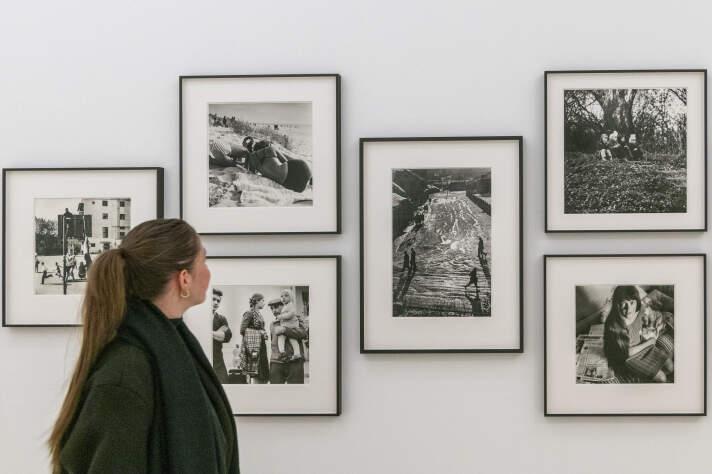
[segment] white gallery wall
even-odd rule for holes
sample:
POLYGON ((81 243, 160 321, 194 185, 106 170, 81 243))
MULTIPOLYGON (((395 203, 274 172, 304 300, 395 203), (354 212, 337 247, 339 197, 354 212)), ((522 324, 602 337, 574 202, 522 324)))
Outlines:
MULTIPOLYGON (((711 472, 712 418, 544 418, 543 413, 543 253, 612 252, 710 252, 712 235, 706 233, 545 235, 544 230, 544 69, 712 68, 711 6, 703 2, 609 1, 588 2, 556 1, 362 1, 88 2, 42 0, 34 2, 3 2, 0 15, 0 167, 164 166, 166 217, 178 216, 178 75, 203 74, 338 73, 342 75, 342 234, 337 236, 269 236, 205 237, 206 248, 212 255, 343 254, 342 335, 343 413, 340 417, 237 418, 242 472, 275 474, 406 473, 698 473, 711 472), (524 354, 359 355, 358 137, 446 135, 524 135, 524 354)), ((43 473, 49 470, 44 442, 63 396, 77 349, 78 330, 63 328, 0 328, 0 473, 43 473)))

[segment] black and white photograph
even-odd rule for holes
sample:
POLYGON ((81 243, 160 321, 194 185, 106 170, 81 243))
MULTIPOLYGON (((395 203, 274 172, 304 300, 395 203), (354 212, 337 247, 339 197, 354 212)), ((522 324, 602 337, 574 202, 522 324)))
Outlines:
POLYGON ((188 221, 202 235, 338 234, 341 230, 341 111, 340 78, 339 74, 287 74, 269 75, 179 76, 180 124, 180 217, 188 221))
POLYGON ((85 288, 87 274, 93 260, 102 251, 116 248, 131 227, 131 198, 93 197, 91 198, 39 198, 34 200, 34 294, 38 295, 75 294, 82 294, 85 288))
POLYGON ((309 287, 300 285, 271 285, 267 286, 235 285, 217 285, 212 288, 213 324, 212 328, 213 348, 213 367, 219 380, 224 384, 309 384, 309 287))
POLYGON ((361 269, 361 353, 469 352, 520 352, 522 348, 522 185, 521 171, 522 138, 513 137, 436 137, 360 138, 361 269))
POLYGON ((546 232, 683 231, 702 231, 707 229, 706 174, 706 105, 707 99, 706 70, 550 71, 545 72, 546 226, 546 232))
POLYGON ((608 285, 576 285, 576 383, 674 383, 674 285, 608 285))
POLYGON ((98 168, 3 168, 3 226, 2 230, 3 290, 2 326, 32 327, 81 326, 80 311, 90 269, 101 253, 118 247, 131 229, 144 222, 163 217, 164 207, 163 167, 106 167, 98 168))
POLYGON ((565 177, 564 186, 566 214, 635 213, 685 213, 687 206, 687 88, 661 88, 657 89, 610 89, 564 90, 565 118, 565 177))
POLYGON ((673 415, 706 416, 706 254, 570 254, 572 255, 544 255, 544 412, 546 416, 636 416, 673 415))
POLYGON ((276 206, 311 206, 313 201, 312 152, 312 106, 311 102, 279 103, 231 103, 209 104, 208 124, 209 128, 209 207, 276 206))
POLYGON ((341 256, 207 256, 207 265, 211 273, 211 283, 203 303, 189 309, 185 315, 185 322, 199 341, 223 388, 235 415, 245 416, 304 415, 338 416, 341 412, 341 338, 340 334, 341 306, 341 256))
POLYGON ((420 169, 392 169, 393 193, 392 197, 393 273, 393 317, 466 317, 491 316, 491 214, 492 204, 490 168, 420 168, 420 169))

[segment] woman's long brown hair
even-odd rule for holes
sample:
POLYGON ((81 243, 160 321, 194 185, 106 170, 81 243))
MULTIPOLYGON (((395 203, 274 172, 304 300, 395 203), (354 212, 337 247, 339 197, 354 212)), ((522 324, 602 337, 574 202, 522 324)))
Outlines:
POLYGON ((620 313, 620 307, 622 302, 628 300, 635 300, 637 303, 637 311, 641 311, 641 300, 638 292, 635 286, 627 285, 616 286, 612 298, 611 309, 606 319, 604 326, 604 353, 610 366, 619 370, 623 369, 629 354, 630 339, 624 319, 620 313))
POLYGON ((83 325, 82 344, 78 360, 71 378, 68 391, 48 441, 53 472, 59 471, 61 449, 78 410, 84 388, 96 361, 104 348, 114 338, 123 319, 126 305, 126 298, 130 296, 151 300, 161 293, 172 276, 184 269, 192 271, 194 262, 200 251, 201 247, 197 233, 189 224, 179 219, 159 219, 142 223, 130 231, 123 239, 119 248, 104 251, 90 266, 81 312, 83 325))

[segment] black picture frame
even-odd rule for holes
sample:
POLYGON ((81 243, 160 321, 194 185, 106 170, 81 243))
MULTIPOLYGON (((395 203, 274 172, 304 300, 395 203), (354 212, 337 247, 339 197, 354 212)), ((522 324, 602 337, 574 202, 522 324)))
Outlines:
POLYGON ((8 173, 17 172, 46 172, 69 171, 79 172, 84 171, 156 171, 156 187, 157 191, 156 202, 156 218, 164 218, 164 167, 49 167, 41 168, 21 167, 19 168, 3 168, 2 173, 2 199, 3 203, 2 216, 2 272, 3 276, 2 295, 2 327, 80 327, 80 324, 19 324, 7 322, 7 296, 6 292, 7 270, 6 262, 7 256, 7 249, 6 234, 7 230, 6 221, 6 211, 8 203, 6 191, 7 177, 8 173))
POLYGON ((342 346, 341 323, 342 319, 341 315, 342 309, 342 257, 339 255, 230 255, 232 256, 222 255, 218 256, 212 255, 207 255, 207 260, 247 259, 252 260, 275 259, 333 259, 336 264, 336 290, 337 288, 336 301, 337 308, 336 315, 336 390, 335 394, 336 398, 336 411, 328 413, 235 413, 233 407, 233 416, 243 417, 333 417, 342 415, 342 346))
POLYGON ((545 254, 542 259, 543 267, 543 337, 544 341, 543 362, 543 373, 544 377, 543 390, 543 408, 544 416, 553 418, 568 417, 678 417, 707 416, 707 291, 707 255, 703 253, 652 253, 628 254, 624 253, 616 254, 545 254), (703 353, 701 357, 703 362, 703 408, 702 412, 678 413, 554 413, 549 410, 548 387, 548 355, 547 346, 548 342, 547 323, 547 296, 548 292, 547 277, 547 263, 549 259, 556 258, 639 258, 642 257, 702 257, 702 283, 703 353))
POLYGON ((216 236, 225 235, 336 235, 342 233, 342 214, 341 209, 342 205, 341 190, 341 75, 334 73, 320 73, 316 74, 257 74, 235 75, 179 75, 179 214, 180 218, 184 219, 184 199, 183 184, 184 180, 183 119, 183 84, 185 80, 202 79, 230 79, 253 78, 297 78, 320 77, 333 77, 335 81, 336 97, 336 122, 335 126, 336 136, 336 148, 335 152, 336 172, 335 180, 336 184, 336 218, 335 229, 328 231, 296 231, 274 232, 210 232, 198 231, 200 235, 216 236))
POLYGON ((436 137, 367 137, 359 139, 359 213, 360 295, 360 354, 410 354, 463 353, 524 353, 524 334, 523 271, 524 251, 523 242, 524 238, 523 223, 523 136, 515 135, 507 136, 466 136, 436 137), (504 141, 502 140, 514 141, 518 142, 518 215, 518 241, 519 260, 518 265, 519 276, 518 280, 519 304, 518 312, 519 334, 517 347, 489 349, 482 348, 438 349, 366 349, 365 344, 365 309, 364 300, 365 296, 364 283, 365 278, 364 247, 364 178, 363 174, 364 162, 364 144, 371 142, 437 142, 460 141, 504 141))
POLYGON ((558 234, 630 232, 634 233, 647 232, 706 232, 708 228, 708 211, 707 198, 708 194, 707 175, 707 154, 708 144, 707 121, 707 69, 699 68, 691 68, 687 69, 628 69, 572 70, 545 70, 544 75, 544 176, 545 183, 544 192, 545 201, 544 211, 545 233, 558 234), (704 186, 703 184, 704 204, 703 214, 704 224, 701 228, 613 229, 598 229, 594 228, 580 229, 554 229, 550 228, 549 209, 549 191, 551 187, 549 180, 549 145, 548 141, 549 121, 548 99, 549 93, 549 76, 559 74, 587 74, 591 75, 602 74, 638 74, 660 73, 702 73, 704 78, 703 97, 703 104, 704 116, 702 126, 704 136, 703 167, 704 186))

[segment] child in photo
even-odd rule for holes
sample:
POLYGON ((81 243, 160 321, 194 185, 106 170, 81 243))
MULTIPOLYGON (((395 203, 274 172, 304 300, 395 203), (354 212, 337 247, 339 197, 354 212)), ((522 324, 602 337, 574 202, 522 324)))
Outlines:
POLYGON ((600 140, 598 154, 599 158, 603 161, 607 161, 611 159, 612 155, 609 149, 609 134, 605 132, 600 135, 600 140))
POLYGON ((630 134, 628 141, 628 147, 630 151, 632 159, 636 161, 641 161, 644 159, 642 151, 638 144, 636 134, 630 134))
MULTIPOLYGON (((291 293, 289 290, 286 289, 281 292, 280 298, 284 307, 278 316, 282 327, 299 329, 299 321, 298 317, 291 293)), ((284 334, 280 334, 277 341, 281 359, 286 358, 285 350, 285 343, 287 339, 291 345, 293 350, 293 354, 290 360, 297 360, 302 359, 302 356, 299 343, 296 339, 288 338, 284 334)))

